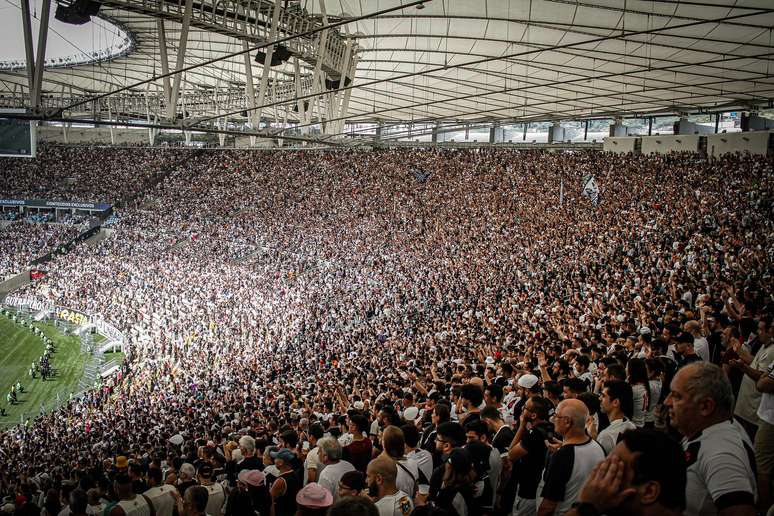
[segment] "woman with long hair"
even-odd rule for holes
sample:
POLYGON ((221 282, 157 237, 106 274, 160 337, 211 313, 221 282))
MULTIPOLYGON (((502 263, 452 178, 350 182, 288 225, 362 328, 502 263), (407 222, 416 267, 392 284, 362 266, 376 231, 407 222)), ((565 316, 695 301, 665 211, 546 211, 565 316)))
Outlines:
POLYGON ((631 384, 633 394, 634 408, 632 416, 632 421, 638 428, 642 428, 645 423, 645 415, 648 411, 650 404, 651 395, 647 368, 644 360, 640 358, 633 358, 627 362, 627 381, 631 384))

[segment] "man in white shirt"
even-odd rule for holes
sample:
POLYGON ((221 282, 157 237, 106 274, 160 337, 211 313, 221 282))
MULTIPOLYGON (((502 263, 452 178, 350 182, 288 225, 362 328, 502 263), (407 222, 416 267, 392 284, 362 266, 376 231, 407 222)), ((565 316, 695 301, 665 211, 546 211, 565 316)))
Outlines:
POLYGON ((426 450, 418 448, 419 440, 419 432, 415 425, 408 424, 401 427, 404 435, 405 443, 405 455, 407 459, 415 461, 418 464, 419 474, 418 484, 424 484, 429 485, 429 480, 432 474, 433 466, 433 461, 432 454, 426 450))
POLYGON ((412 459, 408 459, 405 455, 405 438, 403 432, 399 427, 390 425, 384 431, 382 435, 382 441, 383 451, 381 455, 385 456, 391 459, 396 463, 397 471, 396 482, 397 488, 413 497, 417 491, 420 479, 418 463, 412 459))
POLYGON ((631 385, 623 381, 618 380, 614 380, 605 382, 602 393, 601 400, 601 410, 606 413, 611 424, 597 435, 597 440, 604 450, 606 455, 609 455, 619 441, 620 434, 636 427, 628 418, 633 413, 633 394, 631 385))
POLYGON ((684 437, 683 443, 687 461, 686 516, 728 514, 753 516, 755 512, 756 480, 752 461, 752 449, 746 434, 739 424, 731 418, 734 399, 730 382, 720 367, 700 360, 680 368, 671 383, 671 392, 665 401, 672 423, 684 437))
POLYGON ((739 419, 743 426, 750 436, 751 440, 755 439, 759 424, 758 409, 763 395, 756 387, 758 380, 765 376, 768 368, 774 361, 774 342, 769 335, 766 321, 760 321, 757 336, 761 345, 749 365, 743 358, 731 360, 731 366, 740 370, 744 373, 734 408, 734 416, 739 419))
POLYGON ((175 505, 175 499, 171 493, 177 489, 172 485, 163 483, 162 478, 162 473, 161 469, 154 467, 148 468, 147 478, 149 489, 145 491, 144 496, 149 500, 154 509, 156 516, 172 516, 175 505))
POLYGON ((200 485, 206 489, 208 494, 207 503, 205 512, 210 516, 218 516, 222 514, 225 501, 225 492, 223 486, 213 480, 213 468, 211 464, 207 463, 199 467, 197 474, 200 485))
POLYGON ((313 423, 308 430, 308 441, 311 449, 307 454, 304 464, 304 485, 310 482, 317 482, 318 478, 325 466, 320 460, 319 453, 318 441, 323 438, 324 430, 322 426, 318 423, 313 423))
POLYGON ((770 487, 771 473, 774 469, 774 363, 772 363, 757 382, 757 388, 762 394, 757 414, 760 420, 755 439, 755 455, 757 467, 759 496, 758 506, 762 513, 771 505, 772 501, 770 487))
POLYGON ((702 326, 700 322, 695 320, 689 320, 684 325, 684 331, 692 335, 694 339, 694 343, 693 344, 695 353, 700 356, 703 361, 708 362, 710 361, 710 353, 708 341, 704 336, 702 332, 702 326))
POLYGON ((318 483, 329 490, 334 495, 334 504, 338 499, 338 494, 339 482, 342 476, 347 472, 355 469, 353 465, 341 458, 343 451, 341 446, 337 439, 333 437, 326 437, 317 441, 320 459, 322 463, 325 467, 319 476, 318 483))
POLYGON ((408 516, 413 510, 413 504, 408 494, 399 490, 396 485, 396 480, 398 472, 396 463, 385 455, 381 455, 369 463, 367 469, 367 480, 368 494, 374 502, 381 516, 408 516))

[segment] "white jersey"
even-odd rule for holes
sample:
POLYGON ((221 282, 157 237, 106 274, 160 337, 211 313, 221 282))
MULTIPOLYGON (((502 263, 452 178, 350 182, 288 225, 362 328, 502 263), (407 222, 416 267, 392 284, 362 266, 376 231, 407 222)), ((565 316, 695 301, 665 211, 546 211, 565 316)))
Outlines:
POLYGON ((685 516, 713 516, 727 506, 743 503, 753 503, 756 495, 756 480, 752 466, 754 459, 751 445, 743 429, 735 422, 725 421, 704 429, 695 439, 682 441, 688 465, 686 494, 687 504, 685 516))
POLYGON ((411 458, 407 458, 396 461, 397 472, 396 483, 398 490, 413 496, 418 485, 419 481, 419 469, 418 462, 411 458))
POLYGON ((410 498, 406 493, 399 490, 395 494, 385 496, 378 500, 375 504, 379 512, 379 516, 408 516, 413 510, 413 504, 410 498))
POLYGON ((151 507, 142 495, 135 495, 134 499, 130 500, 125 500, 119 501, 117 505, 122 508, 126 516, 151 516, 151 507))
POLYGON ((172 493, 177 490, 174 486, 166 484, 153 487, 147 490, 144 494, 150 501, 153 506, 157 516, 172 516, 175 505, 175 499, 172 493))
POLYGON ((211 484, 213 485, 203 486, 207 489, 208 495, 208 500, 205 513, 211 516, 218 516, 222 514, 225 501, 225 494, 223 486, 218 483, 211 484))

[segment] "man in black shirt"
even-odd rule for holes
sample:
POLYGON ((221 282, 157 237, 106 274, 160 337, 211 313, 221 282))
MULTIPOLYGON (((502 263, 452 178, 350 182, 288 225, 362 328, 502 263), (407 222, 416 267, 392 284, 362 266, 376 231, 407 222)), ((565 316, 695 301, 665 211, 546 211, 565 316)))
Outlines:
POLYGON ((486 424, 492 436, 491 444, 501 453, 507 452, 514 437, 514 432, 504 423, 500 412, 496 406, 492 405, 487 405, 480 413, 481 420, 486 424))
POLYGON ((441 488, 446 470, 446 461, 453 449, 464 446, 466 442, 466 436, 464 428, 458 423, 454 422, 445 422, 438 426, 436 437, 436 446, 441 455, 441 464, 434 469, 430 481, 429 495, 432 500, 436 497, 441 488))
POLYGON ((513 516, 527 516, 535 514, 537 490, 548 452, 545 442, 553 435, 553 426, 548 420, 552 404, 548 399, 540 396, 530 397, 525 405, 521 419, 519 430, 508 453, 508 458, 514 464, 512 468, 517 491, 513 506, 513 516))
POLYGON ((681 368, 691 363, 701 361, 701 357, 695 353, 694 346, 694 338, 690 333, 682 332, 677 335, 675 346, 676 353, 674 354, 679 368, 681 368))
POLYGON ((461 398, 462 404, 466 411, 464 418, 460 417, 461 424, 466 425, 480 419, 480 411, 479 406, 483 403, 484 395, 482 390, 479 386, 472 383, 469 383, 462 386, 461 393, 461 398))

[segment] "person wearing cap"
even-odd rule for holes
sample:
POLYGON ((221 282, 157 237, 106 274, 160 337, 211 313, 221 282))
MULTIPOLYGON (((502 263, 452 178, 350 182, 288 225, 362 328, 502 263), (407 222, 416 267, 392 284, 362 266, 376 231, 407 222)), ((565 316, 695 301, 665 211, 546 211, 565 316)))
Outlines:
POLYGON ((163 474, 160 468, 152 467, 148 469, 146 476, 149 487, 143 494, 151 503, 155 511, 157 516, 172 516, 174 509, 174 499, 171 492, 176 490, 172 485, 163 483, 163 474))
POLYGON ((219 483, 214 481, 213 476, 214 471, 211 464, 205 463, 198 468, 197 475, 199 484, 207 490, 208 496, 206 511, 207 515, 220 515, 225 501, 225 492, 223 486, 219 483))
POLYGON ((150 501, 143 495, 134 493, 131 480, 127 473, 123 472, 117 474, 114 483, 114 488, 119 501, 110 509, 109 516, 155 516, 155 511, 150 501))
POLYGON ((676 336, 675 343, 675 358, 679 369, 691 363, 701 361, 703 359, 694 351, 694 337, 690 334, 686 332, 681 332, 676 336))
POLYGON ((343 474, 349 471, 355 470, 354 466, 349 462, 342 459, 343 450, 337 439, 333 437, 325 437, 318 442, 320 458, 325 467, 319 477, 318 483, 329 490, 334 495, 334 501, 338 501, 338 484, 343 474))
POLYGON ((369 496, 374 502, 381 516, 407 516, 413 511, 413 503, 408 494, 398 489, 396 483, 398 468, 394 460, 385 455, 381 455, 368 463, 366 479, 369 496))
POLYGON ((296 456, 289 449, 283 448, 270 453, 280 474, 271 486, 270 491, 274 516, 294 516, 296 509, 296 495, 300 489, 300 483, 293 468, 293 462, 296 456))
POLYGON ((524 374, 517 379, 517 384, 519 393, 519 397, 513 407, 512 414, 515 422, 520 420, 523 408, 529 398, 532 397, 539 396, 541 392, 540 381, 536 375, 532 374, 524 374))
POLYGON ((256 512, 261 515, 270 513, 271 509, 271 499, 268 488, 266 484, 266 477, 262 471, 258 470, 242 470, 237 477, 237 489, 230 491, 225 508, 225 516, 254 516, 256 512))
POLYGON ((296 498, 298 509, 296 516, 325 516, 329 507, 333 504, 333 495, 326 488, 315 482, 311 482, 298 491, 296 498))
POLYGON ((129 466, 129 462, 126 456, 121 455, 116 457, 114 467, 117 472, 126 472, 129 466))

